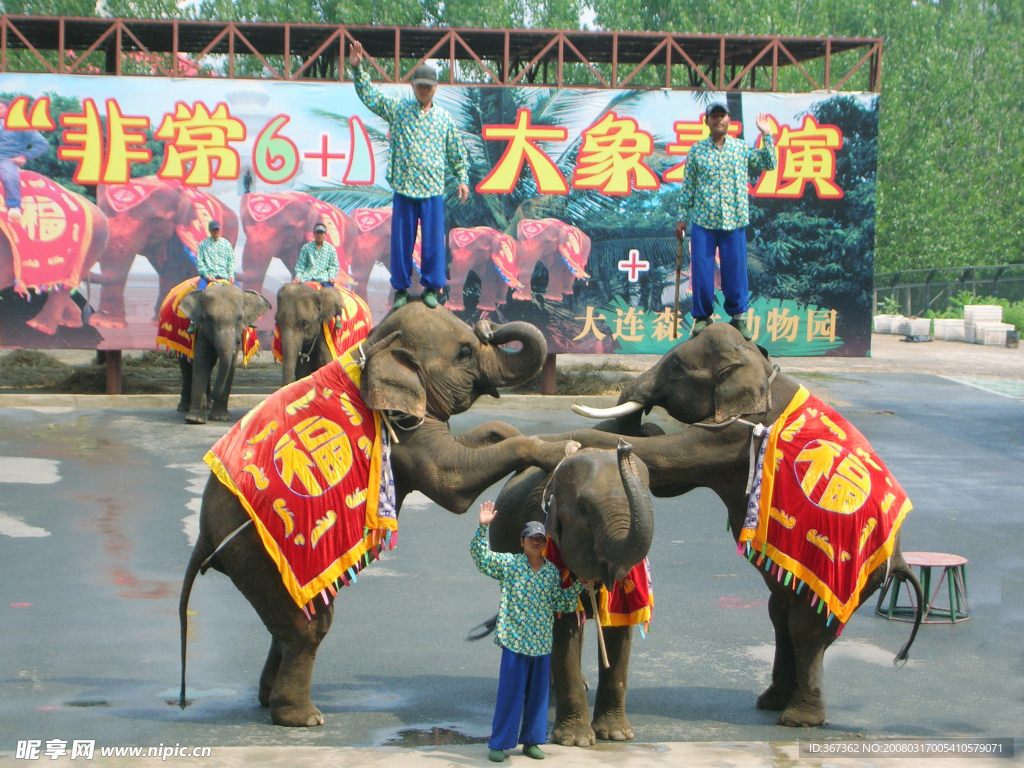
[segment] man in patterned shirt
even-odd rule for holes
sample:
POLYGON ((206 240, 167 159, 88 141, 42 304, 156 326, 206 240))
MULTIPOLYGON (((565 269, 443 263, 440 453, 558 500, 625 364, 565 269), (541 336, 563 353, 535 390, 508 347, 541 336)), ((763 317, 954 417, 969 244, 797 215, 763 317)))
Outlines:
POLYGON ((692 335, 696 335, 710 322, 713 312, 715 252, 719 251, 722 289, 725 296, 725 310, 732 318, 730 322, 749 340, 752 336, 744 317, 748 309, 748 291, 746 229, 749 223, 748 183, 750 174, 774 169, 777 162, 769 118, 764 114, 758 114, 755 123, 762 135, 762 147, 758 149, 748 146, 742 140, 727 136, 731 117, 724 103, 712 103, 706 111, 705 121, 710 131, 709 137, 695 144, 687 155, 676 234, 680 241, 684 236, 688 220, 692 219, 691 238, 691 284, 693 295, 692 316, 694 320, 692 335))
POLYGON ((544 754, 538 745, 546 742, 550 661, 554 612, 573 612, 586 583, 577 581, 563 591, 559 570, 542 556, 547 540, 544 525, 538 522, 528 522, 520 535, 524 554, 494 553, 489 549, 486 528, 495 516, 495 504, 489 501, 480 506, 478 530, 471 544, 471 554, 478 569, 501 583, 501 596, 494 643, 502 647, 497 700, 489 742, 490 760, 501 763, 505 758, 504 750, 523 744, 523 754, 534 759, 544 759, 544 754))
POLYGON ((313 229, 314 240, 306 243, 301 247, 294 273, 293 283, 317 282, 326 287, 332 287, 339 270, 339 262, 335 248, 325 240, 327 228, 322 222, 316 224, 313 229))
POLYGON ((200 279, 197 289, 203 291, 212 280, 223 279, 235 283, 235 262, 234 249, 230 242, 220 236, 221 226, 217 220, 211 220, 208 225, 209 236, 198 244, 196 259, 196 264, 200 279))
POLYGON ((425 288, 422 298, 427 307, 436 307, 438 292, 446 283, 446 258, 444 222, 444 194, 446 165, 450 168, 458 183, 458 197, 463 204, 469 197, 468 172, 466 151, 451 115, 444 109, 432 103, 438 79, 435 70, 427 65, 418 66, 413 73, 415 100, 400 100, 384 94, 372 84, 369 73, 362 67, 363 51, 360 42, 352 42, 349 60, 355 71, 355 91, 366 106, 390 124, 390 154, 387 179, 394 192, 391 243, 391 283, 395 291, 394 309, 403 306, 409 298, 417 224, 422 228, 421 283, 425 288))

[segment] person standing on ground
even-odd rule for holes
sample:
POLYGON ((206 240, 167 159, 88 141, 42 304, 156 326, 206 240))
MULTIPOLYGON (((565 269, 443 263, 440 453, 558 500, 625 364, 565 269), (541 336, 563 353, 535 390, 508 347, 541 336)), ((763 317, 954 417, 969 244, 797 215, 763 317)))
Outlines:
POLYGON ((444 208, 445 170, 449 166, 458 183, 458 197, 463 204, 469 196, 467 154, 451 115, 444 109, 432 103, 437 84, 437 72, 429 65, 420 65, 412 73, 415 100, 400 100, 384 94, 372 84, 369 73, 362 67, 363 49, 361 43, 353 41, 349 61, 355 72, 354 78, 357 95, 368 108, 390 124, 390 154, 387 179, 394 192, 391 243, 391 284, 396 292, 393 307, 397 309, 408 302, 413 264, 413 254, 418 222, 422 230, 421 283, 425 289, 422 296, 424 304, 432 308, 437 306, 439 290, 446 284, 446 262, 444 208))
POLYGON ((5 125, 10 106, 10 100, 0 98, 0 182, 2 182, 8 222, 19 224, 23 221, 23 213, 21 207, 20 174, 22 165, 45 153, 49 147, 48 143, 38 130, 21 130, 15 131, 6 129, 5 125))
POLYGON ((327 229, 325 224, 318 222, 313 229, 314 240, 306 243, 301 247, 294 271, 293 283, 317 282, 326 287, 332 287, 339 271, 339 263, 336 250, 331 243, 326 242, 325 237, 327 229))
POLYGON ((568 589, 562 590, 559 570, 543 557, 547 539, 544 525, 539 522, 528 522, 520 533, 524 554, 491 552, 488 542, 488 526, 495 516, 495 504, 489 500, 481 505, 479 515, 480 524, 471 544, 471 555, 479 571, 501 582, 501 595, 495 638, 502 651, 496 707, 489 742, 489 759, 498 763, 505 759, 504 751, 522 743, 524 756, 542 760, 545 755, 538 745, 546 742, 549 684, 554 612, 574 612, 585 583, 577 580, 568 589))
POLYGON ((749 341, 753 336, 745 321, 749 297, 747 266, 746 228, 749 223, 748 185, 750 173, 774 170, 777 162, 770 122, 766 114, 758 114, 755 124, 762 135, 762 147, 758 149, 728 135, 730 115, 724 103, 713 103, 707 109, 705 119, 710 131, 709 137, 693 145, 687 156, 675 236, 681 241, 691 218, 691 269, 693 336, 697 334, 712 321, 714 293, 714 271, 716 249, 720 255, 722 289, 725 296, 725 312, 732 317, 730 322, 749 341))

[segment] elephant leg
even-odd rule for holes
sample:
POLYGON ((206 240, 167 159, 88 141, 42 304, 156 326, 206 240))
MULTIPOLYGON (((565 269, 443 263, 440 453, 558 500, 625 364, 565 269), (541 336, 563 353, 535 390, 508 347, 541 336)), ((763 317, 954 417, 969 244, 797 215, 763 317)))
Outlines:
POLYGON ((520 300, 532 300, 532 290, 531 283, 534 270, 539 259, 526 257, 521 263, 518 278, 523 285, 514 291, 513 298, 520 300))
POLYGON ((189 412, 192 395, 192 383, 193 369, 192 360, 184 355, 179 355, 179 368, 182 378, 180 399, 177 407, 177 411, 182 412, 189 412))
POLYGON ((789 626, 789 606, 784 603, 790 602, 776 593, 769 597, 769 613, 775 632, 775 655, 770 686, 758 697, 756 705, 759 709, 783 711, 789 704, 796 686, 796 670, 795 653, 789 626))
POLYGON ((276 636, 272 641, 265 664, 260 677, 258 699, 261 706, 266 707, 270 706, 271 693, 279 671, 283 655, 281 645, 276 636))
POLYGON ((453 259, 451 266, 451 275, 447 285, 449 290, 448 297, 445 306, 451 310, 459 310, 464 309, 464 303, 463 288, 469 272, 469 264, 462 260, 456 261, 453 259))
POLYGON ((287 640, 280 639, 282 653, 280 666, 271 690, 269 704, 274 724, 288 726, 314 726, 323 724, 323 715, 311 701, 310 692, 314 663, 319 645, 329 630, 333 616, 333 606, 322 608, 310 622, 301 619, 304 625, 296 635, 287 640))
POLYGON ((628 672, 632 635, 632 626, 602 628, 608 658, 610 666, 606 669, 599 664, 599 679, 594 710, 593 729, 598 739, 620 741, 634 739, 634 733, 625 713, 625 704, 628 680, 628 672))
POLYGON ((226 366, 226 372, 218 371, 216 383, 213 387, 209 417, 210 421, 229 421, 231 417, 228 409, 228 402, 236 366, 234 356, 228 361, 220 360, 218 366, 226 366))
POLYGON ((59 323, 62 318, 64 310, 64 305, 59 297, 63 292, 50 291, 46 293, 44 297, 36 296, 35 301, 43 300, 42 309, 32 318, 25 322, 28 326, 40 332, 50 336, 55 334, 59 323))
POLYGON ((485 269, 481 281, 481 290, 478 309, 489 311, 497 310, 497 306, 505 302, 508 287, 493 265, 488 265, 489 268, 485 269))
POLYGON ((511 437, 521 436, 521 432, 512 425, 499 421, 489 421, 472 428, 453 437, 458 442, 468 448, 477 448, 492 445, 511 437))
POLYGON ((779 725, 808 727, 821 725, 825 720, 825 703, 823 693, 823 654, 834 639, 834 635, 826 629, 823 616, 815 613, 808 600, 795 600, 790 608, 788 625, 793 644, 795 668, 795 687, 788 706, 782 712, 777 721, 779 725))
POLYGON ((552 678, 554 682, 556 712, 551 741, 566 746, 590 746, 596 743, 596 736, 590 721, 590 714, 581 667, 581 660, 584 630, 575 613, 566 613, 554 620, 551 662, 552 678))
POLYGON ((191 394, 189 411, 185 418, 186 423, 195 424, 206 424, 212 368, 216 360, 216 353, 209 341, 205 339, 201 333, 197 332, 194 343, 194 355, 192 363, 192 375, 191 394))

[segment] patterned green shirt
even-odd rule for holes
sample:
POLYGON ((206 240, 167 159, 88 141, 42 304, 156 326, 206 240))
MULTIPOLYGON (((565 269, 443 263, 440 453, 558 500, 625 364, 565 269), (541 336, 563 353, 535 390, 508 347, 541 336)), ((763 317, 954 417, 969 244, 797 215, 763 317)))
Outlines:
POLYGON ((733 230, 746 227, 749 223, 748 183, 750 173, 774 170, 777 161, 773 138, 769 135, 763 137, 762 149, 757 149, 736 138, 727 136, 721 149, 709 137, 693 145, 687 156, 678 218, 714 230, 733 230))
POLYGON ((199 243, 197 253, 197 268, 199 275, 208 279, 221 278, 235 281, 235 259, 233 246, 226 238, 221 237, 214 241, 212 237, 207 237, 199 243))
POLYGON ((577 581, 564 591, 560 585, 561 579, 557 568, 546 560, 539 571, 535 573, 525 554, 495 553, 490 550, 487 539, 487 526, 480 525, 472 541, 470 551, 477 568, 484 574, 498 580, 501 585, 501 596, 495 636, 495 643, 514 652, 531 656, 543 656, 551 653, 552 643, 553 613, 558 612, 576 611, 579 595, 584 589, 582 582, 577 581))
POLYGON ((425 111, 416 100, 401 100, 383 93, 373 84, 367 71, 361 66, 356 68, 355 87, 359 98, 369 109, 390 124, 390 153, 387 179, 393 190, 407 197, 423 199, 444 194, 446 164, 450 167, 458 183, 468 183, 467 154, 459 133, 449 112, 435 104, 425 111))
POLYGON ((318 248, 314 240, 307 242, 301 247, 296 264, 294 276, 302 282, 333 282, 339 270, 339 264, 336 251, 333 245, 325 240, 322 246, 318 248))

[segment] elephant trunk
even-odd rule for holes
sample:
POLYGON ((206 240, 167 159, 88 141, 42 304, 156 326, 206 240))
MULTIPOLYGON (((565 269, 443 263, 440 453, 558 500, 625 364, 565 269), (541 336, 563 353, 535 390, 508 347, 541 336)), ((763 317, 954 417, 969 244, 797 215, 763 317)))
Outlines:
POLYGON ((235 328, 230 327, 225 330, 218 331, 212 341, 217 357, 217 375, 211 391, 211 402, 226 402, 228 395, 239 345, 235 328))
POLYGON ((283 372, 283 386, 287 386, 296 380, 296 371, 298 360, 304 345, 304 339, 302 333, 296 329, 281 329, 281 348, 283 372))
POLYGON ((657 367, 653 368, 637 377, 625 387, 618 400, 619 405, 626 403, 638 403, 644 405, 631 413, 616 416, 616 432, 623 434, 638 435, 643 414, 649 412, 653 404, 652 399, 657 367))
POLYGON ((654 521, 653 506, 649 493, 641 477, 640 471, 632 454, 632 446, 620 437, 617 449, 617 463, 629 509, 629 526, 624 535, 612 538, 604 544, 600 553, 601 557, 609 566, 606 578, 613 580, 623 579, 631 568, 643 561, 649 551, 653 538, 654 521))
POLYGON ((490 340, 496 356, 498 371, 492 382, 497 386, 515 386, 528 380, 541 368, 547 353, 546 342, 542 333, 532 324, 524 322, 510 322, 495 328, 490 340), (517 352, 505 351, 501 346, 516 341, 522 342, 522 349, 517 352))

